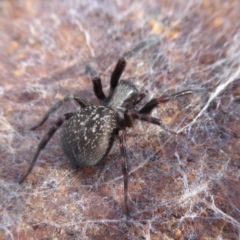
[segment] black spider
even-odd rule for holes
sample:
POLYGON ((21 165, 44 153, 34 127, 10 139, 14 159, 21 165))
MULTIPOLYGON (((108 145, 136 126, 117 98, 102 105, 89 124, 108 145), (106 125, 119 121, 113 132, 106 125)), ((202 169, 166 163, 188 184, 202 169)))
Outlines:
POLYGON ((150 39, 139 43, 135 48, 125 54, 119 59, 111 76, 110 83, 110 94, 106 97, 103 91, 100 77, 95 69, 90 65, 86 65, 86 71, 91 77, 93 84, 94 93, 100 101, 101 105, 92 105, 80 96, 75 94, 66 97, 61 101, 55 104, 47 113, 39 124, 32 128, 33 130, 44 124, 50 115, 61 107, 65 103, 74 100, 82 107, 80 111, 67 113, 60 117, 43 138, 39 144, 36 152, 26 174, 20 179, 19 183, 23 182, 32 170, 39 155, 58 128, 66 121, 61 134, 61 142, 63 151, 74 167, 80 168, 84 166, 93 166, 105 159, 112 147, 115 137, 118 136, 120 144, 121 154, 123 159, 122 168, 122 172, 124 180, 124 200, 126 211, 126 215, 129 216, 128 199, 128 164, 126 152, 125 133, 126 127, 132 127, 134 118, 161 126, 164 130, 169 131, 167 127, 163 124, 161 120, 150 116, 151 111, 160 104, 179 97, 192 94, 194 90, 187 90, 176 93, 172 95, 165 95, 151 100, 146 104, 140 110, 136 110, 136 106, 146 95, 140 94, 135 86, 127 80, 120 80, 122 74, 126 66, 127 59, 155 42, 150 39))

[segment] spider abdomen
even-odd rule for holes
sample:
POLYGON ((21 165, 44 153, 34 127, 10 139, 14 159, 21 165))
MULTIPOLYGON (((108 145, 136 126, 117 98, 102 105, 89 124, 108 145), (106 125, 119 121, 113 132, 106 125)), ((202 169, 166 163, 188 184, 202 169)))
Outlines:
POLYGON ((105 158, 111 149, 114 141, 114 138, 117 132, 118 124, 117 118, 115 113, 110 109, 104 106, 86 106, 79 111, 70 118, 65 124, 62 131, 61 138, 62 149, 69 160, 74 167, 91 166, 95 165, 105 158))

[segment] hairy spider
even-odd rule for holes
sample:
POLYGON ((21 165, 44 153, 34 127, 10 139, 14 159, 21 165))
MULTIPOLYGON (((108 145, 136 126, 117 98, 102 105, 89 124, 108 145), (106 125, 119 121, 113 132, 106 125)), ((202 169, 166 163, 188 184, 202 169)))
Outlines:
POLYGON ((86 166, 93 166, 104 160, 112 148, 115 137, 119 138, 122 160, 122 171, 124 182, 124 200, 126 215, 129 216, 128 197, 128 163, 126 151, 126 127, 132 127, 134 118, 136 119, 161 126, 164 130, 169 131, 167 127, 163 124, 161 120, 150 116, 151 111, 160 104, 179 97, 192 94, 194 90, 187 90, 176 93, 172 95, 165 95, 151 100, 146 104, 140 110, 136 110, 137 105, 146 95, 140 94, 135 86, 127 80, 120 80, 122 74, 126 66, 127 60, 141 50, 151 45, 156 43, 157 40, 149 39, 141 42, 132 49, 124 54, 118 61, 111 75, 110 84, 110 92, 107 97, 103 91, 100 77, 96 70, 89 64, 86 67, 86 71, 90 76, 92 80, 94 92, 96 96, 100 101, 101 105, 93 105, 80 96, 75 94, 67 96, 61 101, 52 106, 39 124, 31 129, 34 130, 45 123, 45 122, 51 114, 63 106, 64 103, 74 100, 82 107, 79 111, 67 113, 60 117, 45 135, 39 144, 37 150, 25 175, 20 179, 19 183, 23 182, 31 172, 36 162, 39 155, 53 135, 59 128, 66 121, 61 134, 61 142, 62 148, 65 154, 74 167, 79 168, 86 166))

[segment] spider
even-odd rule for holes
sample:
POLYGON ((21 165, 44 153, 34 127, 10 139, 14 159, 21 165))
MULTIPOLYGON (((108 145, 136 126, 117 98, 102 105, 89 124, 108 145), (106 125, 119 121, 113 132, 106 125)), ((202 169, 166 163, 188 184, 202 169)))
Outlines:
POLYGON ((37 160, 40 153, 45 147, 53 135, 61 126, 65 121, 61 134, 61 143, 63 151, 71 163, 75 168, 80 168, 86 166, 95 166, 106 158, 112 148, 115 138, 119 138, 122 161, 122 170, 124 185, 124 202, 126 215, 128 218, 130 213, 128 203, 128 161, 126 151, 126 128, 132 127, 135 119, 158 125, 167 131, 172 132, 163 123, 161 119, 155 118, 150 115, 151 111, 160 104, 179 97, 192 94, 194 90, 187 90, 176 93, 172 95, 164 95, 160 97, 152 99, 137 111, 137 106, 146 95, 139 92, 135 85, 126 80, 122 80, 121 76, 125 69, 128 59, 140 51, 149 46, 156 43, 156 41, 149 39, 139 43, 131 50, 127 52, 120 57, 111 75, 110 82, 110 92, 108 96, 105 95, 102 88, 101 79, 97 71, 89 64, 86 67, 86 73, 90 75, 93 85, 93 89, 96 96, 100 100, 100 105, 93 105, 79 95, 75 94, 66 96, 63 100, 52 106, 40 122, 30 130, 34 130, 45 123, 51 114, 56 111, 67 102, 74 100, 82 107, 79 111, 66 113, 58 119, 41 140, 34 156, 26 173, 22 177, 19 182, 20 184, 25 180, 32 170, 37 160))

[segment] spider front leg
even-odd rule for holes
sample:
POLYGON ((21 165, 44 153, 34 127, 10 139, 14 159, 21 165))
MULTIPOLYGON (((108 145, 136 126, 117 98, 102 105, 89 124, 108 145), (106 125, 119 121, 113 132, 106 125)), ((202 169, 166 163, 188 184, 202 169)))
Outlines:
POLYGON ((40 123, 30 129, 33 130, 34 130, 39 127, 43 125, 47 120, 51 114, 55 112, 60 108, 67 102, 71 102, 69 101, 74 100, 82 107, 85 107, 90 104, 85 100, 85 99, 80 96, 76 94, 72 94, 74 95, 69 95, 67 96, 62 100, 53 105, 45 115, 41 121, 40 122, 40 123))
POLYGON ((90 75, 91 79, 93 83, 93 87, 95 95, 96 95, 99 100, 105 100, 106 98, 106 97, 102 89, 102 86, 101 79, 97 71, 92 65, 88 64, 87 64, 85 69, 85 73, 90 75))
POLYGON ((139 112, 132 110, 127 110, 125 114, 129 117, 133 119, 137 119, 143 121, 160 126, 162 128, 167 132, 174 134, 177 134, 173 131, 169 130, 167 126, 163 123, 161 119, 155 118, 147 114, 143 114, 139 112))
POLYGON ((157 104, 165 103, 171 100, 173 100, 179 97, 180 97, 192 94, 204 90, 193 90, 189 89, 189 90, 182 91, 171 95, 164 95, 158 98, 155 98, 151 100, 142 108, 138 111, 139 113, 144 114, 150 114, 153 109, 159 105, 157 104))
POLYGON ((41 151, 45 148, 46 144, 47 144, 54 134, 66 120, 70 119, 75 113, 66 113, 60 118, 56 121, 56 122, 50 129, 42 139, 38 146, 37 150, 26 173, 20 180, 19 183, 20 184, 24 181, 31 172, 36 162, 41 151))
POLYGON ((158 43, 159 41, 159 39, 155 37, 153 37, 142 41, 139 43, 129 51, 123 54, 123 55, 118 61, 113 71, 111 76, 110 83, 111 91, 113 91, 118 84, 119 81, 123 72, 124 72, 127 62, 127 60, 138 53, 146 48, 150 47, 150 46, 158 43))
POLYGON ((124 182, 124 202, 125 206, 126 216, 129 217, 128 197, 128 163, 126 149, 126 134, 125 130, 121 129, 122 130, 119 130, 118 134, 120 145, 121 152, 122 158, 122 171, 124 182))

